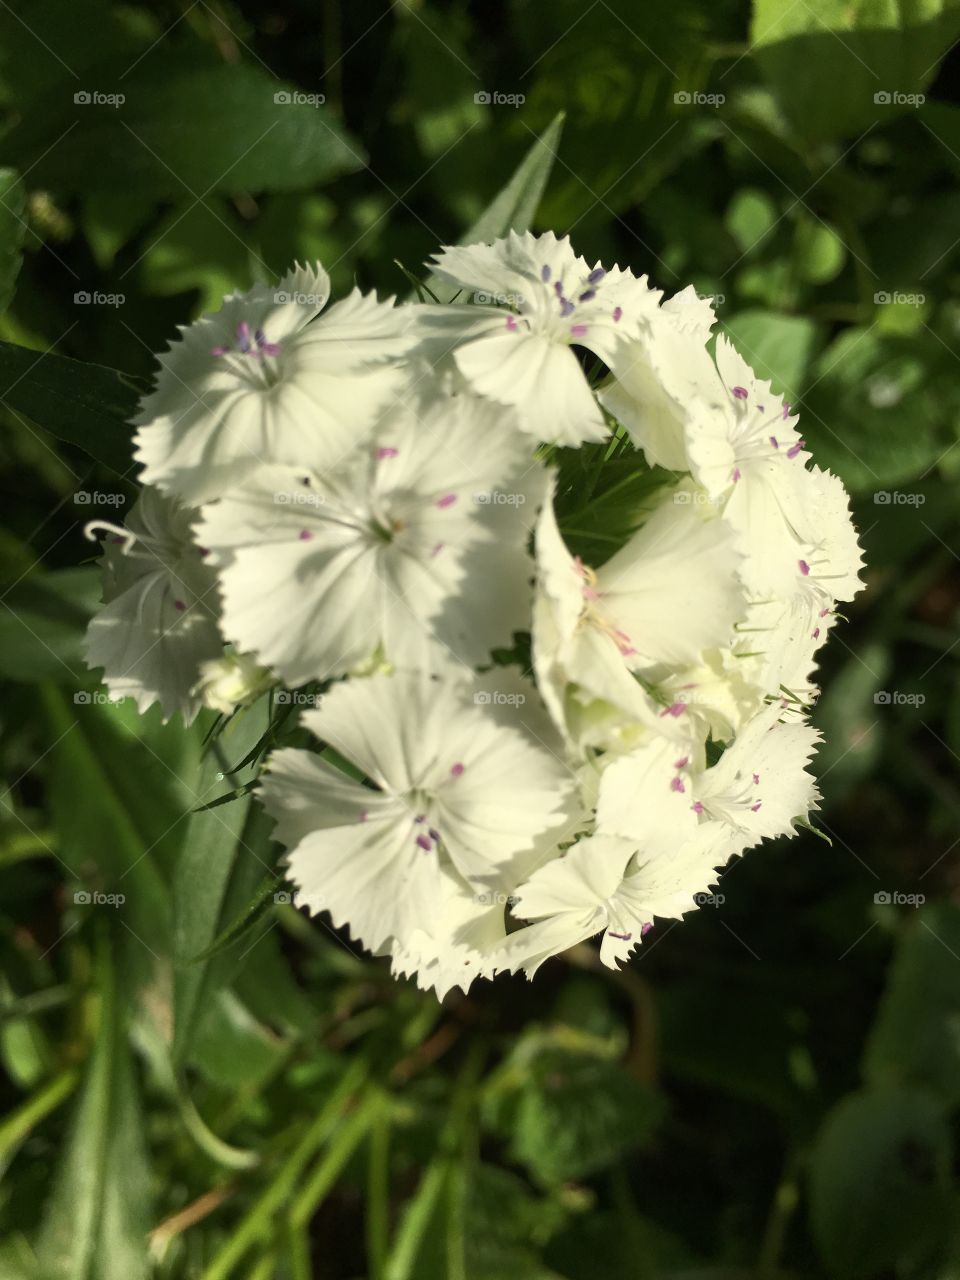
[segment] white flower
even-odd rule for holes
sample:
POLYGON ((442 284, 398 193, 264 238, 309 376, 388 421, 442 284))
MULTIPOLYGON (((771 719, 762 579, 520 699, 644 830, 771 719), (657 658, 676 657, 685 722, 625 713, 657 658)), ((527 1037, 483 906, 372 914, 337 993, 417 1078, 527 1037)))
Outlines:
POLYGON ((443 248, 431 265, 440 276, 474 293, 481 306, 420 308, 421 324, 461 338, 454 357, 460 372, 475 391, 516 410, 520 429, 539 439, 569 445, 606 438, 608 427, 572 348, 581 346, 609 362, 623 334, 633 332, 640 318, 656 307, 660 294, 627 271, 590 266, 574 253, 568 238, 558 239, 551 231, 539 236, 513 233, 490 244, 443 248))
POLYGON ((218 658, 202 663, 200 669, 200 677, 193 691, 204 705, 225 715, 231 715, 238 707, 248 705, 269 688, 274 682, 270 672, 258 664, 255 658, 249 654, 230 652, 218 658))
POLYGON ((634 445, 643 450, 649 464, 682 471, 689 468, 685 427, 697 391, 696 370, 709 386, 714 376, 713 365, 705 346, 714 318, 712 307, 689 286, 642 319, 637 333, 614 348, 611 366, 612 378, 598 390, 598 399, 626 428, 634 445))
POLYGON ((534 668, 545 700, 560 727, 567 723, 563 703, 567 684, 572 683, 637 720, 652 721, 659 714, 633 674, 658 666, 697 661, 703 650, 732 641, 734 625, 746 607, 738 576, 739 562, 732 533, 720 520, 704 520, 690 508, 669 502, 656 509, 640 530, 605 564, 595 571, 570 555, 560 534, 551 501, 544 504, 537 526, 536 547, 538 574, 533 633, 534 668))
POLYGON ((222 655, 223 643, 218 627, 216 577, 192 538, 191 525, 197 514, 151 488, 145 488, 130 512, 125 528, 96 520, 87 526, 87 537, 95 537, 98 529, 108 533, 102 561, 104 605, 89 622, 84 651, 88 666, 104 668, 104 681, 114 698, 132 697, 141 713, 158 701, 165 721, 178 710, 188 724, 202 705, 194 691, 202 664, 222 655))
POLYGON ((609 968, 616 968, 640 942, 653 925, 655 917, 678 919, 698 905, 693 895, 706 892, 719 878, 714 868, 727 860, 720 848, 721 834, 715 824, 702 824, 691 839, 670 852, 652 856, 629 840, 599 834, 582 840, 536 872, 516 892, 512 913, 519 919, 534 922, 512 934, 487 957, 496 968, 514 972, 521 967, 531 978, 544 960, 602 932, 600 959, 609 968))
POLYGON ((398 412, 344 467, 326 472, 306 441, 301 450, 300 471, 262 469, 245 485, 204 510, 201 538, 223 563, 224 632, 239 648, 253 652, 291 685, 350 671, 377 653, 396 665, 435 667, 453 658, 469 666, 487 660, 492 646, 510 645, 513 631, 529 627, 531 564, 525 547, 542 489, 542 468, 531 460, 524 438, 502 424, 502 411, 473 397, 443 399, 419 417, 398 412))
POLYGON ((226 299, 220 311, 182 329, 181 336, 161 358, 155 389, 144 398, 139 412, 135 456, 144 466, 141 478, 195 504, 214 498, 268 462, 296 463, 306 437, 314 455, 330 466, 345 456, 359 438, 371 430, 379 413, 401 391, 406 378, 399 365, 382 363, 405 352, 415 340, 403 309, 356 290, 330 308, 322 319, 314 321, 330 294, 326 272, 296 267, 275 286, 260 285, 226 299))
POLYGON ((338 927, 348 923, 352 934, 374 951, 393 938, 403 947, 417 947, 419 934, 434 936, 442 894, 441 867, 460 878, 465 891, 476 893, 510 892, 552 850, 554 837, 568 823, 574 797, 571 775, 564 764, 529 738, 518 715, 515 727, 506 727, 487 705, 475 702, 473 683, 398 674, 344 682, 325 695, 321 708, 304 713, 303 723, 371 781, 373 789, 352 780, 315 754, 295 749, 278 750, 271 758, 260 790, 267 810, 277 821, 276 837, 289 849, 289 873, 300 891, 297 899, 315 912, 327 909, 338 927))
POLYGON ((779 700, 767 706, 743 727, 733 743, 726 749, 718 762, 692 781, 691 794, 697 814, 727 828, 730 854, 739 853, 764 839, 794 833, 796 820, 804 820, 817 805, 818 793, 814 779, 805 768, 814 753, 820 734, 795 713, 784 722, 784 706, 779 700))

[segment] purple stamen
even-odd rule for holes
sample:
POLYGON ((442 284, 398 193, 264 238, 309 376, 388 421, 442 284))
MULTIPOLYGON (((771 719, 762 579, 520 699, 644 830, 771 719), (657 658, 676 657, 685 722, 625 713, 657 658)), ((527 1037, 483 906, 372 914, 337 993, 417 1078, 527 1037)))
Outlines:
POLYGON ((672 779, 670 786, 671 791, 679 793, 685 793, 685 786, 679 774, 672 779))
POLYGON ((556 294, 558 298, 563 299, 563 287, 562 280, 558 280, 554 282, 554 289, 556 294))
POLYGON ((684 756, 674 764, 675 769, 681 769, 687 766, 689 762, 689 756, 684 756))
POLYGON ((608 929, 607 932, 610 937, 620 940, 629 941, 632 939, 632 933, 627 933, 623 934, 614 932, 608 929))
POLYGON ((820 636, 820 629, 821 628, 817 627, 812 634, 812 639, 818 640, 820 636))
POLYGON ((173 603, 175 608, 179 611, 184 611, 186 607, 185 603, 181 600, 177 599, 173 601, 173 603))
POLYGON ((398 456, 398 449, 391 446, 382 446, 377 448, 375 456, 377 460, 389 459, 398 456))
POLYGON ((518 328, 515 316, 510 313, 506 318, 506 327, 509 332, 516 332, 518 328))
POLYGON ((541 278, 544 283, 549 283, 551 276, 551 269, 548 264, 544 264, 541 269, 541 278))
POLYGON ((241 321, 237 327, 237 335, 239 344, 239 348, 244 354, 250 351, 250 325, 245 321, 241 321))
POLYGON ((732 388, 732 393, 735 398, 742 401, 748 399, 748 393, 747 389, 741 386, 736 386, 732 388))
POLYGON ((770 436, 769 438, 771 443, 775 449, 779 449, 779 442, 775 436, 770 436))
POLYGON ((741 478, 742 474, 740 468, 736 467, 733 472, 732 479, 734 483, 738 482, 741 478))
POLYGON ((415 816, 414 820, 416 824, 423 824, 426 820, 425 815, 421 814, 415 816))
POLYGON ((589 326, 585 324, 577 324, 571 327, 570 332, 571 336, 576 337, 582 337, 586 335, 589 326))
POLYGON ((437 500, 435 505, 439 508, 444 509, 454 504, 457 500, 457 495, 452 493, 451 494, 447 494, 437 500))
POLYGON ((763 802, 759 801, 750 807, 752 812, 757 813, 760 809, 763 802))
POLYGON ((696 801, 691 807, 692 811, 698 815, 702 814, 704 811, 704 806, 702 802, 696 801))
POLYGON ((439 842, 440 836, 438 832, 434 828, 429 828, 428 833, 431 840, 435 842, 439 842))
POLYGON ((791 412, 791 405, 785 401, 783 408, 782 414, 782 418, 785 420, 790 416, 791 412))
POLYGON ((593 299, 596 295, 596 290, 591 288, 586 290, 579 295, 578 300, 580 302, 587 302, 593 299))
POLYGON ((418 835, 415 842, 418 847, 424 851, 432 851, 433 846, 429 837, 424 835, 418 835))
POLYGON ((452 765, 450 772, 451 776, 458 777, 462 775, 466 767, 461 762, 457 762, 452 765))
POLYGON ((612 314, 614 322, 619 322, 623 314, 621 306, 616 306, 612 314))
POLYGON ((801 439, 787 451, 787 457, 791 459, 797 456, 805 447, 805 442, 801 439))
POLYGON ((676 718, 686 710, 686 704, 682 702, 675 702, 660 712, 660 717, 669 716, 676 718))
POLYGON ((561 316, 564 318, 572 314, 575 309, 574 304, 565 298, 561 298, 561 316))
POLYGON ((302 529, 299 535, 299 541, 308 541, 312 540, 314 536, 313 532, 307 529, 302 529))
POLYGON ((810 566, 805 560, 801 559, 797 562, 802 576, 808 576, 810 572, 810 566))
POLYGON ((643 925, 641 929, 641 938, 646 937, 654 927, 653 922, 648 922, 643 925))
POLYGON ((587 275, 587 281, 590 285, 594 285, 600 282, 606 275, 606 270, 601 267, 596 267, 587 275))

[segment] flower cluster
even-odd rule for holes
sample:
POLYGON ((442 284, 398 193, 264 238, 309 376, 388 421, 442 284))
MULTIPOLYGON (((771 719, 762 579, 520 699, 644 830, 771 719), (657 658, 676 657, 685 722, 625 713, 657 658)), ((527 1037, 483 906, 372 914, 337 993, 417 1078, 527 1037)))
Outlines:
POLYGON ((296 268, 273 289, 260 285, 185 329, 161 358, 155 388, 142 403, 135 446, 144 489, 124 528, 100 524, 87 532, 103 538, 104 605, 90 625, 87 655, 113 693, 191 720, 204 705, 228 713, 272 688, 310 686, 303 722, 315 748, 281 747, 268 759, 259 785, 299 901, 438 994, 504 970, 534 973, 543 960, 600 933, 602 961, 617 966, 655 925, 692 909, 733 856, 806 820, 818 797, 807 767, 818 737, 807 721, 815 659, 842 602, 859 590, 860 553, 841 482, 812 464, 791 409, 721 335, 712 339, 713 309, 690 288, 667 300, 643 278, 581 260, 564 237, 511 234, 493 243, 443 249, 431 264, 434 276, 458 291, 454 303, 397 303, 356 291, 324 311, 330 284, 322 269, 296 268), (618 493, 619 518, 604 532, 604 511, 618 493))

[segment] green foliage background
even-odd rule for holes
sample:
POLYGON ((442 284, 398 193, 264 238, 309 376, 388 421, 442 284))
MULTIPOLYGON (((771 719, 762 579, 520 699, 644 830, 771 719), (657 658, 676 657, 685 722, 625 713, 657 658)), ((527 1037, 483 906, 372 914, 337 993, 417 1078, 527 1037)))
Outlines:
POLYGON ((0 303, 0 486, 0 747, 6 780, 0 803, 0 1275, 5 1280, 138 1280, 142 1277, 504 1280, 889 1276, 950 1280, 960 1274, 955 1142, 960 1094, 960 682, 960 399, 957 283, 960 213, 959 5, 953 0, 684 0, 644 7, 625 0, 354 0, 108 4, 94 0, 0 4, 0 303), (277 276, 295 258, 321 258, 336 281, 404 294, 428 254, 474 225, 520 165, 518 176, 479 226, 482 235, 525 224, 571 232, 580 253, 648 272, 659 287, 716 294, 722 326, 798 405, 813 453, 851 488, 869 563, 869 587, 832 638, 824 664, 821 831, 755 851, 722 880, 723 904, 657 930, 625 973, 601 972, 589 947, 547 967, 534 984, 504 979, 440 1006, 272 896, 277 852, 243 788, 266 726, 264 707, 237 719, 211 755, 201 734, 99 702, 78 645, 99 588, 81 528, 92 511, 82 494, 134 495, 126 419, 156 349, 227 290, 277 276), (92 892, 125 897, 121 905, 84 903, 92 892))

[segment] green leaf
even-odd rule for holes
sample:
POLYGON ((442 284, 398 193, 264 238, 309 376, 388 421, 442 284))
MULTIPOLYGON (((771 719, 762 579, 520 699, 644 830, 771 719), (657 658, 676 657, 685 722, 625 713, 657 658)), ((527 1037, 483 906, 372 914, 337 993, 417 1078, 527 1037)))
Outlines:
POLYGON ((864 1074, 869 1083, 922 1086, 953 1108, 960 1104, 960 984, 957 977, 960 952, 960 909, 945 902, 921 908, 900 941, 877 1017, 865 1050, 864 1074))
POLYGON ((188 1053, 188 1062, 218 1088, 254 1090, 274 1073, 288 1056, 288 1044, 257 1020, 232 992, 220 991, 213 996, 188 1053))
POLYGON ((887 123, 897 113, 915 109, 915 104, 896 96, 921 94, 936 73, 938 61, 960 34, 960 9, 955 0, 923 0, 915 4, 889 4, 871 0, 808 0, 801 4, 784 4, 782 0, 754 0, 750 36, 751 50, 795 130, 807 140, 825 141, 858 134, 873 124, 887 123))
POLYGON ((22 414, 59 439, 80 447, 91 457, 120 473, 128 472, 132 465, 131 449, 132 429, 128 424, 146 387, 141 381, 109 368, 45 352, 39 352, 0 341, 0 402, 16 416, 22 414))
POLYGON ((4 594, 0 611, 0 672, 5 678, 23 681, 49 680, 74 684, 85 680, 87 675, 82 646, 86 625, 100 598, 99 572, 93 565, 44 573, 34 573, 24 578, 4 594))
POLYGON ((566 1031, 553 1036, 534 1030, 518 1042, 510 1059, 501 1070, 502 1083, 494 1086, 487 1099, 486 1120, 508 1140, 512 1159, 524 1165, 539 1183, 549 1185, 584 1177, 608 1167, 651 1135, 663 1111, 660 1098, 611 1059, 612 1045, 583 1034, 566 1031))
POLYGON ((211 60, 204 50, 167 47, 155 48, 122 83, 107 83, 101 69, 101 92, 125 95, 118 105, 93 101, 76 105, 71 100, 78 86, 72 77, 56 102, 65 104, 24 120, 6 139, 9 155, 34 158, 31 181, 59 194, 126 193, 131 189, 157 200, 190 198, 202 205, 213 192, 235 193, 305 189, 365 166, 366 158, 362 148, 324 107, 304 104, 293 89, 250 61, 230 64, 211 60), (43 148, 70 127, 70 144, 42 156, 43 148))
MULTIPOLYGON (((175 871, 173 889, 175 927, 174 950, 179 968, 175 976, 174 1060, 181 1062, 191 1043, 214 990, 223 985, 225 956, 195 963, 196 957, 209 948, 251 896, 253 887, 268 869, 263 810, 253 808, 253 798, 248 792, 229 805, 190 813, 184 846, 175 871), (241 871, 244 881, 239 904, 231 902, 231 889, 241 871)), ((264 699, 229 722, 205 762, 198 785, 198 799, 206 804, 220 792, 243 786, 252 770, 230 775, 223 772, 230 762, 241 759, 260 741, 267 726, 268 699, 264 699)))
MULTIPOLYGON (((521 233, 529 229, 545 190, 553 165, 564 121, 564 113, 560 112, 533 144, 509 181, 494 198, 488 207, 459 240, 460 245, 490 241, 505 236, 511 230, 521 233)), ((431 273, 426 285, 442 302, 449 301, 458 291, 449 284, 431 273)))
POLYGON ((147 1229, 149 1224, 150 1182, 144 1142, 141 1106, 116 984, 117 955, 103 944, 98 948, 97 985, 101 1001, 98 1035, 46 1215, 38 1247, 39 1272, 45 1280, 136 1280, 147 1275, 147 1229))
POLYGON ((6 310, 14 293, 15 282, 20 269, 22 257, 22 246, 26 229, 24 217, 24 191, 17 172, 7 168, 0 168, 0 313, 6 310))
POLYGON ((951 1202, 951 1143, 949 1129, 937 1103, 924 1093, 893 1089, 849 1095, 828 1114, 814 1146, 810 1169, 810 1208, 814 1237, 831 1276, 869 1276, 913 1269, 927 1257, 950 1223, 951 1202))
POLYGON ((794 400, 799 397, 811 359, 821 341, 821 328, 809 318, 762 310, 740 311, 722 326, 727 335, 760 377, 771 380, 774 391, 794 400))

